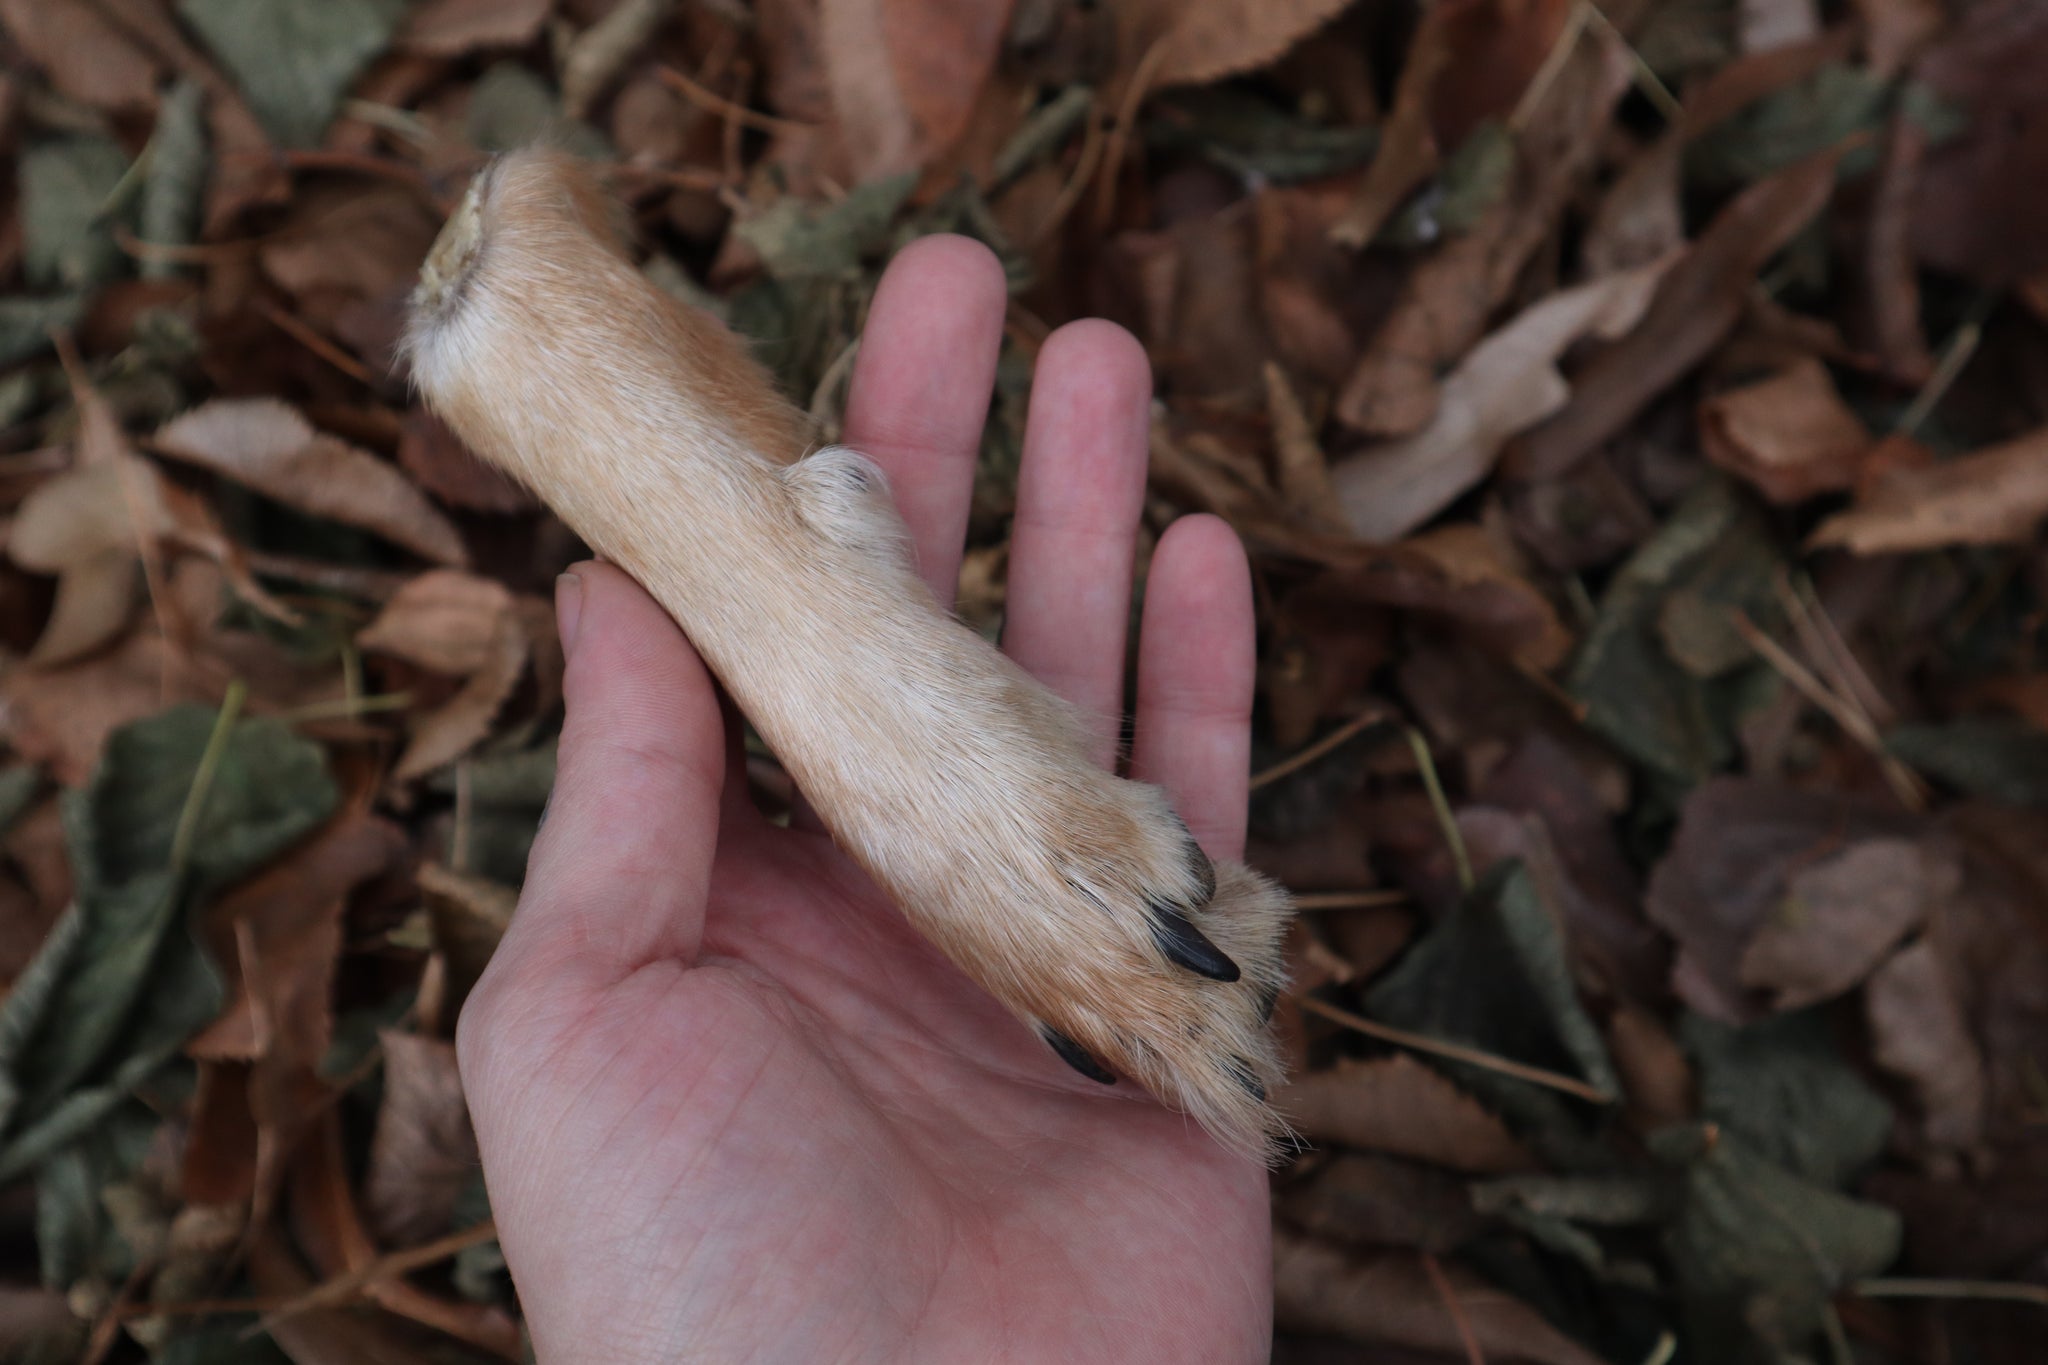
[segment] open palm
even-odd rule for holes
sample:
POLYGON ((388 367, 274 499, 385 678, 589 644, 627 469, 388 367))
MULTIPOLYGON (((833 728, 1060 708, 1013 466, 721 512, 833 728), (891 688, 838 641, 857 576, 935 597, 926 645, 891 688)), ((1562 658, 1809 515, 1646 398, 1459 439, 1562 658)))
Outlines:
MULTIPOLYGON (((1224 1361, 1262 1358, 1269 1337, 1270 1273, 1265 1173, 1124 1082, 1108 1089, 1076 1074, 921 939, 821 832, 771 827, 749 804, 713 685, 687 642, 650 599, 615 569, 584 565, 559 590, 569 700, 556 790, 513 925, 460 1020, 459 1054, 501 1237, 542 1361, 1224 1361)), ((1064 328, 1045 343, 1038 366, 1013 539, 1005 647, 1026 667, 1099 720, 1100 759, 1114 762, 1134 540, 1144 483, 1150 381, 1142 351, 1120 329, 1092 321, 1064 328)), ((1003 276, 987 250, 960 238, 927 238, 902 252, 877 292, 849 400, 846 437, 887 473, 928 581, 950 600, 1004 311, 1003 276)), ((1190 518, 1169 529, 1153 560, 1142 627, 1133 774, 1163 784, 1212 858, 1240 856, 1252 665, 1249 578, 1235 537, 1214 518, 1190 518)))

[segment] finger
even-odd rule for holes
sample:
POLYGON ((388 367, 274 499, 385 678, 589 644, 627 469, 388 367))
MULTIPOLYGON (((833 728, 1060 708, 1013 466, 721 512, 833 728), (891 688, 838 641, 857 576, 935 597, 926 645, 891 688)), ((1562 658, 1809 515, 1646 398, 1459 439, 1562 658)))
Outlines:
POLYGON ((1093 727, 1097 760, 1106 765, 1114 758, 1119 725, 1135 538, 1145 485, 1151 380, 1148 360, 1136 340, 1121 327, 1097 319, 1067 324, 1046 340, 1038 359, 1024 443, 1012 537, 1004 647, 1024 668, 1084 711, 1093 727))
POLYGON ((524 892, 501 951, 519 958, 587 969, 603 985, 657 959, 692 959, 699 946, 727 762, 726 733, 714 685, 695 652, 663 610, 627 575, 608 565, 585 562, 562 576, 557 599, 567 661, 564 680, 566 715, 546 820, 531 852, 524 892))
POLYGON ((1247 558, 1234 531, 1217 516, 1185 516, 1168 528, 1151 560, 1140 635, 1132 775, 1162 785, 1201 846, 1213 859, 1230 860, 1242 857, 1249 786, 1250 728, 1255 666, 1254 612, 1247 558))
POLYGON ((849 391, 844 428, 844 443, 865 453, 883 472, 911 535, 921 572, 940 602, 950 606, 954 598, 981 435, 989 407, 1008 289, 1000 262, 987 247, 967 237, 935 234, 912 243, 899 253, 884 274, 871 305, 849 391))

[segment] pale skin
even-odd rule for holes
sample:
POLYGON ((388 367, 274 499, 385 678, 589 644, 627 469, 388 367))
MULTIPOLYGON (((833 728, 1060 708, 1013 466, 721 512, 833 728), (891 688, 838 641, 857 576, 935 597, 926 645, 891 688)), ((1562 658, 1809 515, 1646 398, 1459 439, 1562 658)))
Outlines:
MULTIPOLYGON (((775 828, 750 803, 712 679, 660 607, 615 568, 582 564, 558 588, 567 706, 556 789, 512 927, 461 1017, 457 1048, 500 1235, 542 1361, 1222 1362, 1264 1359, 1271 1330, 1267 1173, 1125 1082, 1109 1090, 1076 1074, 917 934, 820 831, 775 828)), ((1098 759, 1115 763, 1134 548, 1145 475, 1150 374, 1138 343, 1110 323, 1080 322, 1046 340, 1036 371, 1012 550, 1004 646, 1025 668, 1099 720, 1098 759)), ((937 236, 906 247, 881 282, 851 385, 844 438, 884 470, 933 590, 951 600, 1004 311, 1003 276, 985 247, 937 236)), ((1249 575, 1237 538, 1217 519, 1191 516, 1169 527, 1152 560, 1140 637, 1132 775, 1161 785, 1212 859, 1242 856, 1254 653, 1249 575)))

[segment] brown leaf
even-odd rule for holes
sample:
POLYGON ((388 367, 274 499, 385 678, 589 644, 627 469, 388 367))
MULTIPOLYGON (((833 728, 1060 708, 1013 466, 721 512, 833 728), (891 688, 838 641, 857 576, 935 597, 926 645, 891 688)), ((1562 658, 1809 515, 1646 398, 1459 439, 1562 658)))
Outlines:
POLYGON ((1356 249, 1371 243, 1404 200, 1439 168, 1439 151, 1430 116, 1436 80, 1452 63, 1453 18, 1474 7, 1465 0, 1444 0, 1425 9, 1410 40, 1400 71, 1393 106, 1382 125, 1378 147, 1345 215, 1330 229, 1333 241, 1356 249))
POLYGON ((435 946, 449 961, 451 1005, 458 1008, 484 970, 510 922, 518 897, 517 889, 429 862, 418 868, 418 882, 433 924, 435 946))
POLYGON ((1778 1011, 1797 1010, 1844 993, 1871 972, 1905 938, 1956 895, 1962 876, 1954 858, 1941 848, 1903 839, 1870 839, 1798 869, 1789 879, 1782 898, 1743 952, 1738 972, 1744 986, 1769 992, 1778 1011))
POLYGON ((400 590, 356 639, 361 648, 400 657, 429 670, 468 678, 463 688, 444 704, 414 721, 411 739, 393 774, 397 781, 412 780, 460 756, 488 735, 490 724, 518 682, 528 659, 528 635, 511 593, 501 583, 454 570, 434 570, 420 576, 400 590))
POLYGON ((1864 998, 1876 1063, 1906 1082, 1913 1094, 1923 1141, 1935 1148, 1968 1153, 1983 1139, 1987 1092, 1982 1056, 1940 954, 1933 944, 1922 940, 1899 951, 1870 977, 1864 998))
POLYGON ((1911 818, 1829 792, 1801 792, 1760 780, 1722 777, 1700 784, 1685 801, 1676 837, 1651 877, 1646 900, 1647 915, 1676 939, 1679 955, 1673 973, 1673 989, 1686 1004, 1705 1015, 1732 1023, 1750 1022, 1768 1012, 1765 999, 1744 980, 1741 961, 1752 940, 1778 911, 1799 871, 1859 840, 1913 838, 1919 829, 1911 818))
POLYGON ((1600 1365, 1600 1358, 1558 1332, 1533 1307, 1454 1263, 1442 1266, 1442 1280, 1457 1302, 1453 1308, 1416 1253, 1392 1252, 1356 1257, 1282 1229, 1276 1229, 1274 1252, 1275 1318, 1283 1328, 1336 1334, 1363 1345, 1394 1345, 1464 1356, 1467 1330, 1486 1360, 1505 1365, 1600 1365))
POLYGON ((1937 464, 1895 470, 1882 476, 1851 508, 1831 517, 1816 530, 1808 543, 1813 546, 1842 546, 1857 554, 1870 555, 1929 549, 1947 545, 1990 544, 2024 541, 2048 510, 2048 428, 2042 428, 1997 446, 1937 464))
POLYGON ((2038 76, 2048 59, 2048 10, 2036 4, 2006 2, 1971 6, 1964 23, 1916 64, 1913 74, 1936 94, 1969 112, 1967 131, 1929 151, 1921 170, 1914 202, 1913 242, 1922 262, 1992 287, 2006 286, 2048 266, 2048 197, 2039 190, 2048 180, 2048 90, 2038 76))
POLYGON ((414 7, 392 41, 399 50, 434 56, 461 56, 484 47, 523 47, 537 36, 553 8, 553 0, 429 0, 414 7))
POLYGON ((1276 1212, 1290 1224, 1312 1236, 1345 1246, 1400 1246, 1446 1254, 1479 1231, 1484 1221, 1474 1208, 1467 1182, 1434 1166, 1373 1154, 1345 1153, 1332 1156, 1307 1179, 1288 1188, 1276 1198, 1276 1212))
POLYGON ((1267 64, 1338 14, 1351 0, 1132 0, 1117 7, 1127 71, 1149 67, 1148 89, 1209 82, 1267 64))
POLYGON ((1353 532, 1366 541, 1393 542, 1421 526, 1485 478, 1508 440, 1564 407, 1572 390, 1557 369, 1558 358, 1584 336, 1614 338, 1631 330, 1643 318, 1669 259, 1551 295, 1529 308, 1479 343, 1442 382, 1435 419, 1413 435, 1351 455, 1338 464, 1332 476, 1353 532))
POLYGON ((85 0, 0 0, 0 23, 30 61, 44 70, 56 90, 84 104, 109 111, 132 112, 153 106, 160 68, 148 55, 85 0))
POLYGON ((9 742, 24 759, 48 768, 55 779, 66 786, 80 786, 90 779, 109 733, 178 701, 217 702, 219 698, 197 684, 156 630, 137 631, 119 646, 76 662, 44 668, 0 670, 0 718, 9 742))
POLYGON ((1683 116, 1629 165, 1600 198, 1582 251, 1588 268, 1597 274, 1641 264, 1683 244, 1683 213, 1679 197, 1684 151, 1691 142, 1761 99, 1809 77, 1826 64, 1848 56, 1852 34, 1844 29, 1808 42, 1747 55, 1718 68, 1687 93, 1683 116))
POLYGON ((1554 479, 1619 430, 1655 398, 1703 360, 1740 317, 1757 271, 1828 204, 1835 184, 1835 167, 1845 149, 1834 148, 1802 161, 1749 188, 1722 209, 1684 258, 1665 275, 1655 299, 1637 329, 1595 356, 1577 376, 1571 404, 1522 439, 1507 461, 1510 474, 1526 480, 1554 479))
POLYGON ((448 506, 486 513, 507 514, 533 511, 539 504, 531 494, 469 451, 439 420, 422 408, 406 413, 397 452, 399 462, 423 489, 448 506))
POLYGON ((1470 231, 1439 247, 1411 273, 1400 298, 1340 390, 1334 412, 1347 426, 1379 436, 1405 436, 1422 428, 1439 411, 1438 369, 1465 353, 1479 338, 1537 248, 1550 236, 1566 205, 1594 165, 1600 130, 1629 84, 1629 59, 1623 45, 1603 34, 1590 33, 1579 43, 1517 140, 1517 168, 1509 193, 1470 231))
POLYGON ((1700 416, 1701 445, 1709 459, 1755 485, 1770 501, 1783 505, 1853 486, 1873 445, 1873 434, 1839 396, 1824 364, 1808 356, 1767 379, 1715 395, 1702 404, 1700 416))
POLYGON ((1269 360, 1263 368, 1268 416, 1273 430, 1276 473, 1280 493, 1304 521, 1335 532, 1343 530, 1327 459, 1308 417, 1281 366, 1269 360))
POLYGON ((1524 576, 1510 549, 1484 527, 1462 523, 1443 526, 1404 542, 1352 558, 1351 565, 1332 571, 1328 580, 1331 590, 1348 594, 1355 600, 1443 617, 1489 650, 1538 673, 1556 666, 1570 650, 1573 641, 1548 599, 1524 576))
POLYGON ((1493 1114, 1440 1073, 1404 1053, 1365 1060, 1345 1060, 1328 1070, 1298 1075, 1275 1098, 1276 1109, 1314 1140, 1412 1158, 1469 1173, 1489 1174, 1536 1169, 1536 1161, 1493 1114))
POLYGON ((994 66, 1012 0, 821 0, 819 25, 826 74, 843 141, 851 154, 857 178, 866 180, 915 169, 949 147, 959 137, 994 66))
POLYGON ((368 452, 316 431, 294 408, 274 399, 216 399, 175 418, 157 432, 151 445, 164 454, 207 468, 307 514, 367 529, 432 561, 460 565, 468 561, 460 534, 401 471, 368 452))
POLYGON ((464 1098, 452 1043, 386 1029, 380 1033, 385 1056, 384 1089, 364 1185, 365 1209, 369 1224, 384 1247, 413 1246, 450 1230, 458 1200, 477 1175, 477 1148, 464 1098))

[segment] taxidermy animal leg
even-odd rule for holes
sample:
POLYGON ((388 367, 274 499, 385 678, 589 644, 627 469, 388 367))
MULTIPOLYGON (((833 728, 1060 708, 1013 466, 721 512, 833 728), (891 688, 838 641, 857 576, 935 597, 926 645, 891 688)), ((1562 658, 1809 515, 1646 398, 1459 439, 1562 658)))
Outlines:
POLYGON ((1266 1153, 1280 1127, 1263 1098, 1282 1070, 1265 1021, 1283 978, 1278 943, 1290 905, 1281 889, 1237 863, 1211 866, 1158 789, 1096 768, 1071 708, 943 610, 913 572, 902 526, 878 471, 856 452, 832 447, 789 462, 805 446, 800 420, 730 333, 644 282, 612 233, 610 206, 587 174, 565 156, 531 151, 501 159, 480 175, 423 267, 409 339, 415 377, 429 402, 476 452, 525 482, 598 552, 633 575, 669 611, 791 773, 830 831, 925 935, 1084 1075, 1106 1082, 1122 1072, 1245 1153, 1266 1153))

